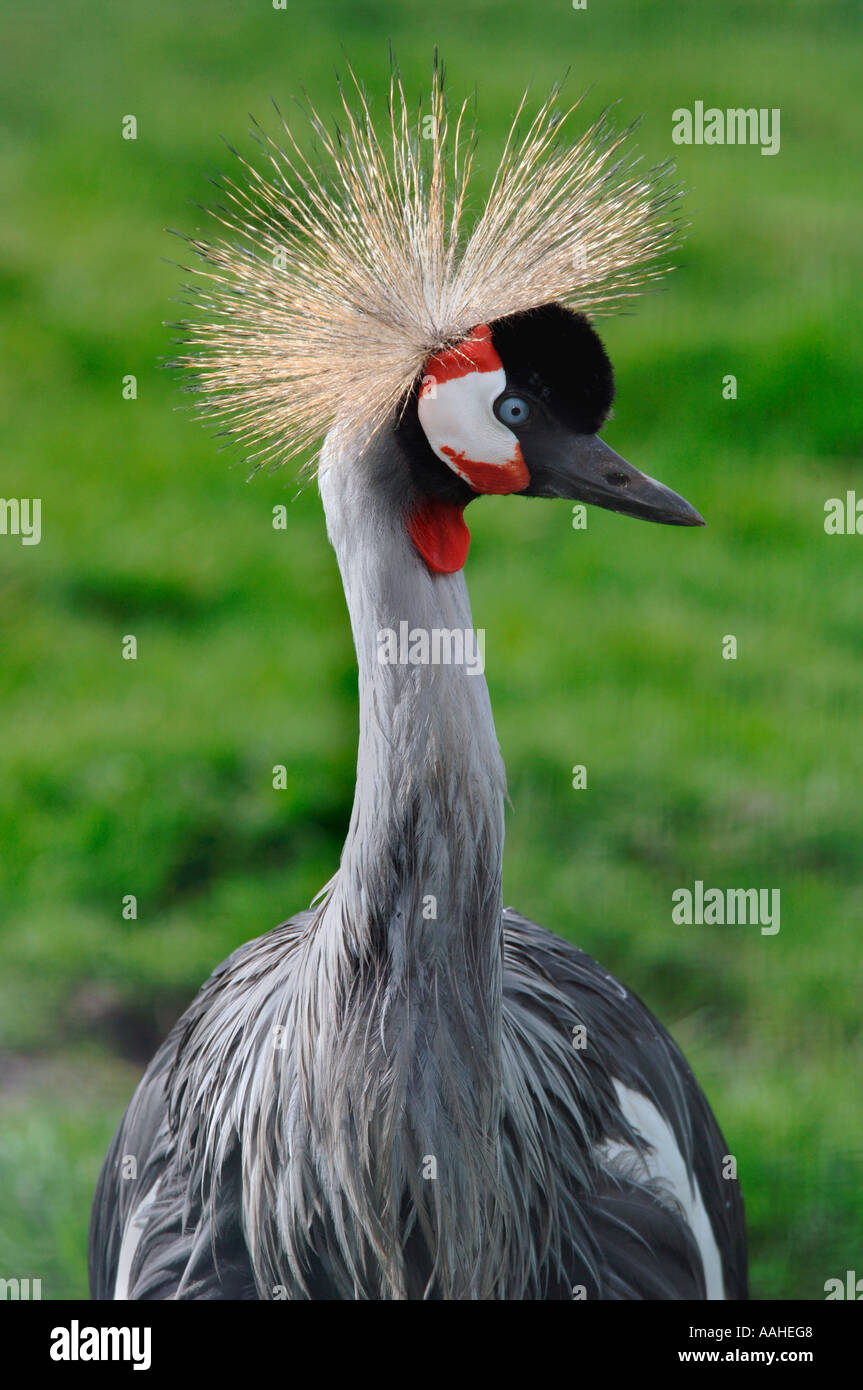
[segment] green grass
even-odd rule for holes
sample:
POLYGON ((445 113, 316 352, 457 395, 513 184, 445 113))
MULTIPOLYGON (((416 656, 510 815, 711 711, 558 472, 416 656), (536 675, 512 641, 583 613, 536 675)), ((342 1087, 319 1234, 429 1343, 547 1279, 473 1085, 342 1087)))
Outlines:
POLYGON ((583 945, 643 996, 682 1042, 718 1113, 745 1185, 756 1296, 820 1298, 825 1280, 858 1266, 863 1235, 860 1070, 861 685, 860 538, 824 536, 823 502, 863 483, 859 265, 863 212, 859 194, 861 15, 851 3, 591 4, 585 12, 526 3, 379 7, 347 0, 274 12, 266 3, 120 6, 92 2, 70 10, 34 2, 11 20, 2 82, 0 172, 14 216, 0 230, 6 440, 0 494, 43 498, 43 543, 33 548, 1 536, 0 973, 0 1276, 42 1277, 45 1297, 86 1296, 85 1237, 92 1183, 143 1059, 214 965, 238 944, 306 904, 335 867, 351 804, 356 728, 354 660, 340 586, 313 488, 291 502, 289 531, 271 529, 271 507, 296 491, 286 476, 245 477, 181 411, 170 377, 159 371, 180 274, 159 258, 179 255, 163 227, 195 228, 208 163, 225 164, 219 133, 242 145, 250 110, 266 121, 270 94, 286 105, 303 83, 333 109, 332 67, 348 53, 381 103, 391 38, 410 88, 427 83, 432 44, 440 42, 454 91, 478 87, 483 179, 526 79, 542 89, 567 66, 592 115, 619 96, 621 121, 645 113, 639 142, 651 161, 677 154, 692 228, 667 289, 602 327, 619 379, 609 443, 692 500, 709 520, 706 532, 679 532, 593 512, 586 533, 571 530, 569 507, 494 498, 472 508, 471 590, 510 782, 505 900, 583 945), (671 110, 695 101, 782 108, 782 153, 670 146, 671 110), (782 932, 672 925, 670 892, 698 878, 712 885, 780 887, 782 932), (588 764, 588 791, 571 790, 570 768, 588 764), (138 636, 138 661, 120 660, 124 633, 138 636), (140 121, 135 144, 119 138, 125 113, 140 121), (121 377, 138 376, 138 401, 121 400, 121 377), (273 764, 288 766, 288 790, 271 789, 273 764), (139 897, 138 921, 121 918, 126 893, 139 897), (738 376, 738 400, 722 400, 722 377, 738 376), (720 659, 726 633, 740 643, 736 662, 720 659))

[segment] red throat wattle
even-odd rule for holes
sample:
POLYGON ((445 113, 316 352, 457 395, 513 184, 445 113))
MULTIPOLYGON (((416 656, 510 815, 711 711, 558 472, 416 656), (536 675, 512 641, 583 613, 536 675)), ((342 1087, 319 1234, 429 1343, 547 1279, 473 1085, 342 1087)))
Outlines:
POLYGON ((470 533, 463 517, 464 508, 462 504, 426 499, 409 515, 407 529, 413 543, 431 571, 440 574, 451 574, 463 569, 470 545, 470 533))

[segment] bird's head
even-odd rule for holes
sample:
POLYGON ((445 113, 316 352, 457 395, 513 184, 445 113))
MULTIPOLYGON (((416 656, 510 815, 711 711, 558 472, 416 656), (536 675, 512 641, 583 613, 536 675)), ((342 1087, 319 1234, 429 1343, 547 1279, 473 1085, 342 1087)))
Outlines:
POLYGON ((255 130, 268 162, 263 172, 240 156, 242 176, 217 180, 225 199, 209 213, 220 227, 216 237, 193 236, 190 295, 198 317, 184 323, 179 364, 191 370, 204 407, 243 448, 253 466, 274 465, 328 438, 327 458, 356 466, 358 495, 376 490, 403 513, 415 547, 431 571, 450 573, 462 567, 470 543, 463 510, 480 493, 568 498, 669 525, 704 524, 689 503, 622 460, 597 436, 610 410, 614 390, 611 364, 586 314, 608 313, 654 283, 676 241, 678 196, 668 165, 645 169, 627 155, 628 131, 616 132, 605 115, 573 140, 571 123, 580 103, 561 111, 557 86, 531 117, 525 96, 518 105, 487 197, 466 231, 467 209, 476 207, 471 178, 474 142, 468 102, 450 109, 436 57, 428 103, 414 108, 393 70, 383 132, 376 129, 368 96, 356 77, 341 89, 342 116, 333 131, 312 107, 307 111, 318 147, 313 164, 286 121, 282 141, 255 130))
POLYGON ((406 443, 419 497, 407 520, 414 543, 432 571, 449 573, 463 566, 470 537, 462 516, 466 504, 482 493, 572 499, 654 522, 683 526, 703 526, 701 515, 680 496, 626 462, 597 436, 609 415, 614 394, 613 369, 599 337, 586 317, 555 302, 476 327, 462 342, 430 357, 397 430, 406 443))

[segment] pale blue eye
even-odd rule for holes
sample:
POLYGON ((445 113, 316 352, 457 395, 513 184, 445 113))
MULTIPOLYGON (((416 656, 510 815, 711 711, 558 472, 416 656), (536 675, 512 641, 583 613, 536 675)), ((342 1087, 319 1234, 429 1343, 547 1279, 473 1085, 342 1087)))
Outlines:
POLYGON ((508 395, 499 399, 495 406, 495 410, 498 417, 504 424, 511 426, 523 424, 528 418, 530 414, 530 406, 526 400, 515 395, 508 395))

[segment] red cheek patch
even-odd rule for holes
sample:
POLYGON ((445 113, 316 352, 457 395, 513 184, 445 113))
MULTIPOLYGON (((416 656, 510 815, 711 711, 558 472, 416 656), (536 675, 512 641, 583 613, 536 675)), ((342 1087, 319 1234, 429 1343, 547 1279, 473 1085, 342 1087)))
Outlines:
POLYGON ((427 498, 416 508, 407 521, 408 532, 417 550, 432 572, 443 574, 455 573, 464 567, 470 544, 470 534, 464 519, 462 505, 427 498))
POLYGON ((520 446, 516 441, 511 461, 501 464, 490 464, 468 458, 464 451, 458 451, 446 445, 442 446, 440 452, 445 455, 454 469, 475 491, 487 494, 507 494, 521 491, 530 484, 530 475, 522 456, 520 446))

